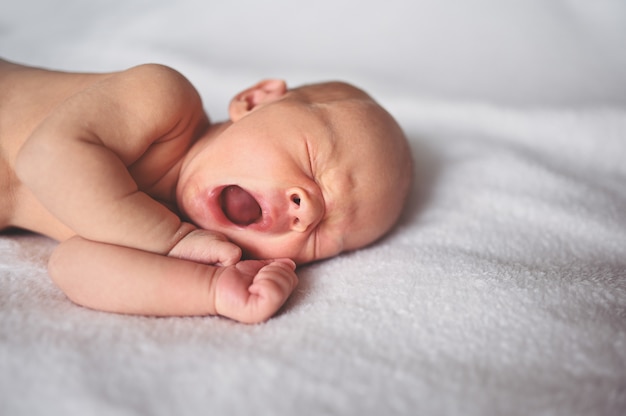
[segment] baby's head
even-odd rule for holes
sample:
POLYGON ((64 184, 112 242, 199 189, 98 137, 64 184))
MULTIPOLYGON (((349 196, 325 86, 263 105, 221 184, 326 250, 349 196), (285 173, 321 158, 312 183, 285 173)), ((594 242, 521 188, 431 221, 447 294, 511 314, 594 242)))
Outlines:
POLYGON ((336 82, 309 85, 287 91, 284 81, 267 79, 235 96, 229 106, 230 121, 215 125, 192 148, 182 166, 177 191, 177 202, 183 214, 200 227, 221 232, 241 247, 247 257, 258 258, 290 257, 300 264, 332 256, 368 245, 386 233, 398 219, 408 193, 412 176, 410 150, 403 132, 393 118, 366 93, 348 84, 336 82))

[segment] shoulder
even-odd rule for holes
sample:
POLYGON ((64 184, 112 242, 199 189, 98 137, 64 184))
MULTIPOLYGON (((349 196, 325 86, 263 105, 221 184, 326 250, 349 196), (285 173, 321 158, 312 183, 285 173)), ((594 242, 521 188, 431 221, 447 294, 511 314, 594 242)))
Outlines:
POLYGON ((122 90, 133 94, 135 99, 142 99, 145 101, 150 101, 151 105, 155 105, 181 106, 185 107, 201 105, 201 100, 200 95, 188 79, 179 72, 172 68, 161 64, 143 64, 115 74, 111 79, 111 82, 118 85, 122 90))
POLYGON ((187 133, 187 129, 193 129, 196 124, 204 122, 206 118, 201 98, 198 92, 187 78, 173 68, 158 64, 143 64, 113 74, 96 87, 100 96, 111 101, 117 113, 123 122, 142 131, 137 133, 136 137, 146 136, 151 140, 164 140, 187 133))
MULTIPOLYGON (((45 122, 46 128, 65 131, 65 136, 89 137, 112 149, 128 163, 137 159, 154 143, 176 139, 189 140, 199 125, 204 124, 207 120, 199 94, 189 81, 176 70, 162 65, 152 64, 145 64, 117 72, 103 74, 57 106, 45 122)), ((94 77, 89 73, 86 78, 91 81, 94 77)), ((74 74, 72 80, 79 76, 74 74)))

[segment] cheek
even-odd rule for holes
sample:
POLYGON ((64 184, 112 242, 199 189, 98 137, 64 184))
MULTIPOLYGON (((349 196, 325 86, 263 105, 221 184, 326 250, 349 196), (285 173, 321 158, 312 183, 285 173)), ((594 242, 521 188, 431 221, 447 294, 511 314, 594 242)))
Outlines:
POLYGON ((210 229, 214 229, 217 222, 210 206, 210 197, 209 192, 206 188, 202 187, 193 179, 188 181, 180 186, 177 190, 177 203, 182 215, 189 221, 201 228, 210 229))
MULTIPOLYGON (((343 238, 339 236, 346 235, 342 232, 340 233, 334 232, 336 233, 328 232, 330 233, 319 232, 318 235, 318 259, 323 259, 333 257, 339 254, 345 250, 343 238)), ((349 230, 345 230, 345 232, 352 232, 349 230)))
POLYGON ((192 216, 196 213, 198 208, 196 203, 198 191, 196 186, 190 184, 189 181, 185 181, 179 180, 179 183, 177 184, 176 195, 177 204, 179 208, 183 215, 188 216, 192 216))
POLYGON ((186 219, 201 228, 213 228, 211 222, 206 205, 198 194, 184 193, 183 194, 179 203, 179 208, 186 219))

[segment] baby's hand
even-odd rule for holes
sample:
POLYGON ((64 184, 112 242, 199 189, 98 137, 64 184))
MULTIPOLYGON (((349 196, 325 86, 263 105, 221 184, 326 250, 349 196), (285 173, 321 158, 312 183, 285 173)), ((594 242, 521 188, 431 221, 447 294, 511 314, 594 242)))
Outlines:
POLYGON ((228 267, 220 268, 212 286, 216 313, 220 315, 246 323, 256 323, 265 321, 276 313, 296 287, 298 279, 295 273, 295 263, 288 259, 280 259, 276 260, 247 260, 228 267))
POLYGON ((235 264, 240 260, 242 253, 241 248, 231 242, 222 234, 212 231, 200 229, 195 229, 180 240, 170 251, 168 256, 194 261, 200 263, 223 266, 230 266, 235 264))

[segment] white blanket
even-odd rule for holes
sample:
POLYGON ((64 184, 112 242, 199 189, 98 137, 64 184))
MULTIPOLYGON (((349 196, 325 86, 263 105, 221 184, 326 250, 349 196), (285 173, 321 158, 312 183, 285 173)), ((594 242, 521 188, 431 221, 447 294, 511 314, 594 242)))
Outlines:
POLYGON ((300 269, 301 283, 280 314, 265 324, 248 326, 217 317, 161 318, 123 316, 92 311, 72 304, 47 278, 46 261, 56 242, 26 233, 0 236, 0 415, 394 415, 623 415, 626 409, 626 3, 619 1, 392 1, 242 2, 158 1, 23 1, 4 5, 0 18, 0 57, 54 68, 104 71, 154 61, 175 66, 197 85, 213 118, 224 118, 228 98, 260 77, 285 76, 292 84, 335 78, 351 80, 372 93, 398 118, 410 139, 416 166, 414 190, 400 224, 382 241, 365 249, 300 269))

